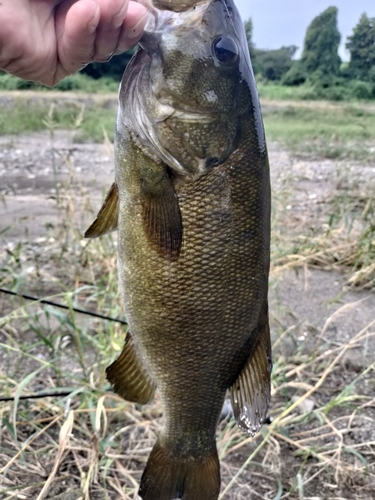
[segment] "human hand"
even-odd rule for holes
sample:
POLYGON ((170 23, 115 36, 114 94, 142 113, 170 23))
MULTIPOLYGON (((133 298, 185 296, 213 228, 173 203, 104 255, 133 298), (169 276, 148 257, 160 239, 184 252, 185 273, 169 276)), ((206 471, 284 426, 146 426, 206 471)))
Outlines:
POLYGON ((142 35, 147 18, 146 9, 142 5, 130 0, 3 0, 0 4, 0 68, 23 79, 37 81, 52 86, 67 76, 74 73, 92 61, 106 61, 113 55, 126 51, 137 43, 142 35))

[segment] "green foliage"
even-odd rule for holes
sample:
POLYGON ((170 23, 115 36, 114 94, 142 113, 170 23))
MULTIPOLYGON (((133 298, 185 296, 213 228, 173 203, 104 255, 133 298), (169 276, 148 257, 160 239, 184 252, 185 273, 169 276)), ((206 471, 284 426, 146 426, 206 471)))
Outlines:
POLYGON ((370 70, 368 74, 368 78, 367 78, 370 83, 374 84, 374 90, 375 88, 375 63, 374 65, 370 70))
POLYGON ((246 36, 253 68, 255 74, 260 74, 265 81, 277 81, 281 79, 286 72, 290 69, 293 64, 293 57, 297 49, 296 46, 281 47, 280 49, 272 50, 265 50, 257 49, 254 44, 252 39, 253 35, 253 22, 250 17, 244 24, 246 36))
POLYGON ((309 82, 296 86, 288 86, 273 82, 264 82, 260 81, 257 85, 259 94, 261 99, 274 100, 322 100, 335 101, 354 102, 362 100, 370 100, 375 98, 375 86, 367 82, 356 80, 346 82, 338 80, 336 84, 328 87, 313 85, 309 82))
POLYGON ((338 9, 335 7, 329 7, 312 21, 307 30, 304 45, 304 49, 301 60, 305 67, 309 75, 318 71, 322 75, 329 75, 336 76, 339 72, 341 61, 338 55, 338 49, 341 37, 337 27, 337 19, 338 9))
POLYGON ((280 107, 266 106, 262 108, 266 134, 269 141, 277 141, 285 145, 293 151, 299 154, 314 154, 314 156, 329 158, 342 158, 366 161, 371 161, 373 157, 372 149, 375 139, 375 117, 374 110, 367 111, 365 107, 341 105, 333 105, 327 106, 322 103, 318 103, 315 107, 300 104, 280 107))
POLYGON ((266 81, 277 81, 282 79, 283 75, 287 73, 289 69, 293 66, 293 57, 297 49, 296 45, 295 46, 282 47, 276 50, 261 50, 255 49, 258 71, 266 81))
POLYGON ((375 82, 375 18, 370 18, 364 13, 355 27, 352 36, 348 37, 346 45, 347 49, 350 51, 351 57, 349 67, 353 76, 365 80, 369 80, 375 82))
POLYGON ((81 72, 95 79, 100 79, 103 77, 109 77, 113 79, 118 83, 121 79, 124 71, 128 63, 135 52, 135 48, 124 53, 117 55, 113 56, 108 62, 104 63, 95 62, 91 63, 84 68, 81 72))
POLYGON ((87 75, 80 73, 70 75, 53 87, 48 87, 42 84, 36 82, 26 81, 3 72, 0 76, 0 90, 37 90, 48 91, 52 90, 69 91, 74 91, 90 93, 111 92, 116 92, 119 84, 111 78, 108 77, 104 77, 99 80, 95 80, 87 75))
POLYGON ((248 46, 254 73, 258 73, 258 67, 257 56, 255 46, 252 39, 253 35, 253 22, 251 18, 250 18, 244 23, 246 38, 247 38, 248 46))
POLYGON ((41 85, 34 82, 23 80, 1 71, 0 76, 0 90, 21 90, 26 89, 26 90, 35 88, 41 85))
POLYGON ((291 67, 282 78, 282 84, 289 86, 298 86, 306 82, 308 75, 307 71, 303 63, 298 59, 291 67))
POLYGON ((360 99, 368 100, 369 98, 370 100, 373 95, 373 90, 372 85, 364 81, 356 80, 350 82, 349 86, 351 93, 355 98, 360 99))
POLYGON ((99 82, 82 73, 76 73, 78 74, 71 75, 67 77, 57 84, 53 89, 63 91, 83 91, 88 93, 109 92, 116 92, 118 88, 118 83, 112 79, 107 77, 103 77, 99 82))
POLYGON ((302 57, 300 61, 293 65, 283 78, 283 84, 288 85, 299 85, 307 81, 312 84, 320 88, 325 88, 335 84, 335 77, 339 74, 341 62, 338 52, 341 36, 337 27, 337 19, 338 9, 335 7, 329 7, 312 21, 306 32, 302 57))
POLYGON ((112 141, 114 134, 114 125, 116 117, 116 109, 108 109, 104 102, 102 107, 98 104, 94 107, 79 106, 71 102, 66 102, 62 105, 53 105, 48 108, 48 104, 44 104, 41 98, 37 98, 35 101, 31 100, 25 102, 21 99, 14 102, 11 106, 3 107, 0 111, 0 135, 28 133, 36 131, 50 129, 48 128, 70 130, 74 131, 74 140, 77 142, 83 142, 87 141, 96 142, 101 142, 106 134, 112 141))

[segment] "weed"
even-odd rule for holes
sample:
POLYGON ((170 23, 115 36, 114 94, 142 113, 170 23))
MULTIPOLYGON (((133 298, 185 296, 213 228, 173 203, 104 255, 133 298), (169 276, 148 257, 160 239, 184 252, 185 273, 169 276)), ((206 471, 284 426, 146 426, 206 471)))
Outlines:
POLYGON ((296 154, 318 158, 345 159, 352 159, 364 162, 372 160, 374 152, 373 147, 375 139, 375 110, 367 111, 363 108, 349 107, 306 107, 298 105, 290 105, 283 107, 276 107, 270 104, 263 107, 263 113, 267 138, 272 141, 278 141, 296 154))
POLYGON ((103 139, 103 131, 113 140, 116 111, 110 108, 102 107, 85 106, 84 101, 82 105, 70 100, 62 105, 50 99, 51 104, 46 104, 38 99, 34 102, 24 101, 21 99, 9 108, 0 108, 0 135, 10 135, 33 132, 43 130, 60 129, 71 130, 75 131, 75 142, 101 142, 103 139))
MULTIPOLYGON (((80 498, 96 500, 118 498, 135 499, 142 471, 161 424, 161 408, 158 396, 152 404, 141 407, 126 402, 111 392, 103 372, 122 349, 126 329, 118 324, 75 314, 72 307, 96 310, 113 317, 122 317, 116 270, 116 233, 91 241, 83 241, 82 234, 94 215, 88 191, 81 182, 68 155, 69 179, 60 186, 55 202, 58 206, 58 225, 47 227, 45 238, 37 241, 18 241, 0 246, 0 281, 2 286, 62 302, 70 308, 64 311, 36 302, 26 302, 19 297, 0 297, 2 314, 0 321, 0 393, 15 400, 0 402, 0 492, 3 499, 25 498, 65 500, 80 498), (20 396, 58 390, 69 392, 69 396, 54 396, 25 400, 20 396)), ((271 421, 254 439, 242 434, 229 416, 218 425, 218 448, 222 465, 222 500, 341 498, 353 500, 373 497, 375 480, 374 397, 374 365, 363 366, 357 374, 343 369, 343 360, 355 349, 366 351, 375 335, 373 322, 358 330, 348 340, 332 343, 326 333, 336 325, 339 317, 349 318, 361 301, 340 308, 319 328, 301 336, 299 319, 286 327, 281 313, 273 309, 275 364, 273 368, 271 421), (294 347, 288 355, 280 354, 280 349, 290 339, 294 347)), ((298 216, 295 205, 312 204, 311 193, 296 190, 301 173, 290 167, 278 173, 275 185, 273 225, 273 282, 287 268, 314 266, 351 271, 351 278, 358 286, 371 286, 374 232, 374 189, 369 181, 364 190, 356 164, 338 167, 332 180, 336 190, 322 194, 322 209, 315 227, 303 210, 298 216)), ((50 132, 51 148, 56 155, 54 133, 60 125, 81 132, 90 109, 59 110, 43 107, 38 118, 50 132)), ((322 118, 321 112, 288 109, 283 113, 272 113, 279 125, 284 120, 297 141, 308 138, 308 117, 316 123, 322 118), (300 123, 302 132, 291 126, 294 120, 300 123)), ((340 139, 351 135, 336 112, 340 139)), ((364 113, 364 128, 372 130, 370 120, 364 113)), ((333 117, 325 119, 325 127, 333 126, 333 117)), ((358 135, 356 141, 367 141, 366 137, 358 135)))

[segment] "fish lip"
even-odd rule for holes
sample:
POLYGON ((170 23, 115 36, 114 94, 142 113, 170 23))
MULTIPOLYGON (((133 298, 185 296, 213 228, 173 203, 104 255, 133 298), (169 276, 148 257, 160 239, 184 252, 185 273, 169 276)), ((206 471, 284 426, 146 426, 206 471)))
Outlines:
POLYGON ((180 110, 175 108, 173 114, 169 118, 174 118, 183 121, 187 122, 191 122, 198 123, 196 122, 205 123, 209 123, 213 121, 219 115, 216 113, 209 113, 199 112, 187 110, 180 110))
POLYGON ((205 108, 200 106, 198 110, 196 108, 175 104, 173 106, 176 111, 184 113, 202 115, 217 115, 221 113, 221 112, 211 108, 205 108))
POLYGON ((184 114, 185 115, 192 118, 195 116, 200 119, 204 117, 208 119, 213 119, 220 115, 224 115, 225 113, 219 110, 207 107, 206 108, 201 106, 197 107, 185 106, 184 104, 178 103, 168 100, 163 101, 162 99, 158 101, 162 104, 168 105, 172 107, 174 111, 171 116, 173 117, 184 118, 184 114))

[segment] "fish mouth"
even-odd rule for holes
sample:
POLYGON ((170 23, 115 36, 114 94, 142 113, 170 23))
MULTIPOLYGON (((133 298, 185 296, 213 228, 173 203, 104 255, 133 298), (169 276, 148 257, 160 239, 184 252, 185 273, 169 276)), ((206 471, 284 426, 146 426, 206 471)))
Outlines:
POLYGON ((175 108, 171 118, 175 118, 184 122, 189 122, 193 123, 195 122, 204 123, 208 123, 212 122, 218 113, 215 113, 210 110, 209 112, 203 111, 199 111, 180 108, 175 108))
POLYGON ((171 117, 180 119, 184 121, 200 121, 211 121, 221 115, 226 114, 222 111, 212 107, 205 107, 197 104, 195 107, 184 103, 179 100, 174 100, 172 95, 171 97, 165 98, 166 97, 157 99, 161 105, 165 105, 170 107, 174 111, 171 113, 171 117))

